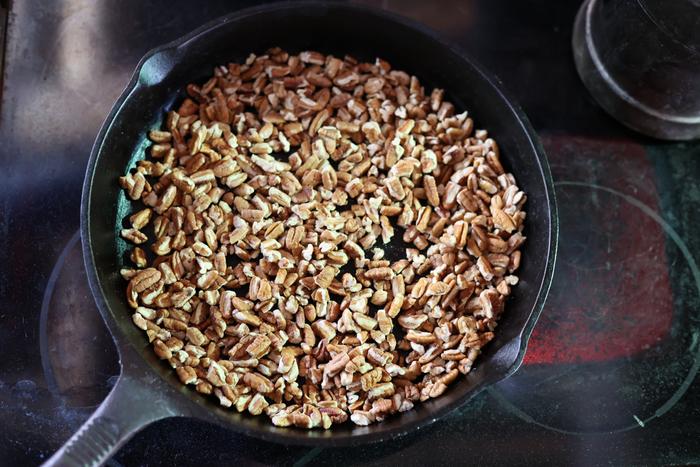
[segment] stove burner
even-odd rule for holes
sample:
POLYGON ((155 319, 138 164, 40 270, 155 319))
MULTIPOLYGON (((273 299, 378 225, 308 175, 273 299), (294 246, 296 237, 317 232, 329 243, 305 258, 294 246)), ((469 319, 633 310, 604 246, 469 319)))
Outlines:
POLYGON ((552 310, 562 308, 567 309, 566 320, 558 313, 543 313, 526 358, 526 363, 569 363, 613 360, 641 353, 670 336, 673 319, 673 305, 669 261, 666 251, 666 228, 653 209, 626 195, 594 184, 577 182, 560 182, 558 197, 561 203, 560 218, 562 233, 555 282, 547 301, 547 308, 552 310))
POLYGON ((561 216, 560 253, 553 286, 527 358, 529 364, 513 377, 488 391, 504 406, 524 420, 555 431, 579 434, 621 432, 641 427, 670 410, 688 389, 700 367, 700 325, 672 298, 680 296, 678 289, 693 290, 700 295, 700 271, 686 245, 673 228, 659 216, 655 210, 633 197, 607 187, 581 182, 558 182, 556 186, 561 216))
POLYGON ((96 405, 105 398, 114 381, 113 376, 119 373, 117 352, 113 342, 100 316, 89 288, 84 268, 79 232, 76 232, 66 245, 54 266, 44 294, 40 320, 40 345, 43 368, 48 387, 53 395, 64 400, 68 407, 84 407, 96 405))

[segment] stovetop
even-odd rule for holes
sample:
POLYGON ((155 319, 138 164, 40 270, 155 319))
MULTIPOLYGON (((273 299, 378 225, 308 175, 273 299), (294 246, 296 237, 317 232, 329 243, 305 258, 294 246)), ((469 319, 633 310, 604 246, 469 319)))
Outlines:
MULTIPOLYGON (((591 99, 575 73, 569 40, 579 0, 514 2, 503 0, 422 2, 382 1, 379 6, 425 22, 462 46, 497 76, 522 106, 541 137, 554 173, 561 223, 560 248, 553 287, 519 373, 484 392, 458 412, 424 430, 390 442, 354 448, 328 449, 293 447, 267 443, 192 419, 172 419, 155 423, 139 433, 110 461, 110 465, 404 464, 681 464, 700 463, 700 384, 696 376, 700 363, 700 273, 695 258, 700 250, 697 218, 700 211, 700 143, 661 143, 630 132, 606 115, 591 99)), ((0 307, 0 465, 36 465, 49 457, 92 412, 108 392, 119 371, 115 348, 96 310, 86 282, 78 232, 81 183, 93 137, 141 56, 150 48, 173 39, 211 19, 255 2, 122 1, 62 0, 17 0, 9 2, 0 113, 0 307)), ((8 7, 0 0, 0 23, 8 7)))

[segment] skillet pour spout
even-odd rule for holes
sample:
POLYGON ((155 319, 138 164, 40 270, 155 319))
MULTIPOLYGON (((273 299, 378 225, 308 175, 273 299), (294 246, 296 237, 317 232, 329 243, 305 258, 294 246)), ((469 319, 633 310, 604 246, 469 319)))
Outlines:
POLYGON ((196 417, 254 437, 287 444, 326 446, 354 445, 387 440, 428 425, 461 406, 486 387, 511 375, 522 362, 529 336, 542 309, 552 279, 558 232, 557 212, 552 179, 544 152, 524 113, 502 91, 499 83, 459 50, 420 25, 388 13, 356 5, 294 1, 243 10, 218 19, 173 42, 148 53, 140 62, 128 85, 111 110, 96 139, 87 168, 82 197, 81 230, 84 257, 90 286, 100 311, 119 349, 122 373, 112 392, 82 428, 45 465, 98 465, 104 462, 137 431, 156 420, 176 416, 196 417), (378 57, 421 78, 426 86, 443 88, 454 106, 474 114, 477 126, 486 128, 498 139, 504 165, 517 177, 521 189, 528 194, 525 245, 519 283, 509 300, 494 339, 480 355, 472 372, 456 381, 441 397, 419 404, 414 409, 365 428, 345 423, 325 431, 275 427, 266 419, 236 413, 183 386, 168 365, 159 360, 131 320, 131 312, 123 292, 124 282, 118 272, 124 264, 126 245, 118 236, 122 219, 130 209, 116 181, 142 157, 148 131, 161 125, 164 114, 184 97, 182 91, 188 83, 206 81, 215 65, 244 60, 250 52, 261 53, 275 45, 291 52, 314 50, 371 61, 378 57), (372 35, 356 33, 359 24, 372 35))

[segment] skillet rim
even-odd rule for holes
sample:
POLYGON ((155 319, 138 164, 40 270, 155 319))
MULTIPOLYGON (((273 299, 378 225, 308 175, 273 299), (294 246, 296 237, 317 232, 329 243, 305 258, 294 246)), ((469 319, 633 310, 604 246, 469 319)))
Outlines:
POLYGON ((364 5, 320 2, 316 0, 306 0, 292 3, 279 2, 238 10, 207 22, 189 33, 148 51, 138 63, 129 81, 102 124, 92 147, 86 171, 81 198, 80 227, 83 254, 89 286, 99 310, 114 340, 120 357, 121 375, 130 372, 124 363, 137 366, 149 373, 158 374, 158 383, 167 387, 171 386, 141 354, 133 341, 121 332, 102 289, 93 252, 91 237, 90 209, 94 174, 107 135, 112 131, 115 119, 131 96, 140 87, 149 88, 139 80, 141 73, 151 60, 172 53, 176 56, 190 42, 229 22, 243 20, 248 17, 273 11, 315 8, 356 11, 398 23, 436 42, 439 46, 447 49, 467 65, 496 92, 501 102, 515 117, 534 154, 538 165, 537 184, 544 183, 547 210, 548 234, 543 275, 534 304, 518 334, 501 348, 517 343, 517 353, 514 359, 501 374, 484 378, 469 391, 439 409, 392 428, 381 429, 382 424, 372 425, 356 435, 351 432, 321 436, 290 429, 281 429, 272 425, 260 427, 235 423, 181 392, 177 395, 162 394, 173 404, 183 409, 184 415, 216 423, 234 431, 265 440, 288 444, 319 446, 344 446, 371 443, 394 438, 427 426, 462 406, 487 387, 509 377, 521 366, 530 336, 542 311, 552 282, 558 245, 559 220, 553 180, 548 162, 542 145, 524 112, 505 90, 500 79, 484 71, 483 67, 457 45, 443 38, 435 31, 415 21, 393 13, 364 5), (135 362, 132 353, 139 354, 135 362))

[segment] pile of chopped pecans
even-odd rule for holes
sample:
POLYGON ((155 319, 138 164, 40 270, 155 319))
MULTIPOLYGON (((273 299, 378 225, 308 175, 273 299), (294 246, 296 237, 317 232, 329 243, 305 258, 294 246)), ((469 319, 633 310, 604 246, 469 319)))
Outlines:
POLYGON ((135 268, 122 270, 135 325, 145 331, 157 355, 171 364, 182 383, 218 398, 221 405, 256 415, 265 413, 276 426, 328 427, 350 420, 364 426, 442 394, 460 373, 468 374, 482 347, 491 340, 520 263, 526 197, 500 163, 498 145, 464 113, 457 114, 439 88, 426 95, 417 79, 379 59, 373 64, 306 51, 295 56, 275 48, 260 56, 251 55, 244 63, 218 67, 204 86, 188 85, 186 98, 177 111, 169 111, 163 130, 150 131, 150 159, 140 161, 136 170, 119 179, 128 196, 146 207, 129 217, 130 226, 120 235, 137 246, 130 253, 135 268), (386 252, 397 252, 395 261, 387 259, 382 246, 392 242, 386 252))

